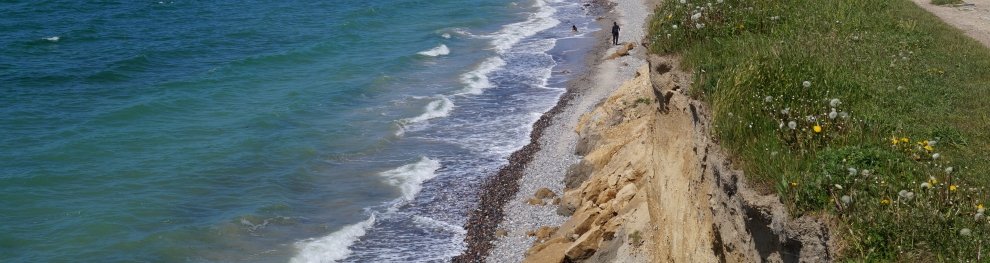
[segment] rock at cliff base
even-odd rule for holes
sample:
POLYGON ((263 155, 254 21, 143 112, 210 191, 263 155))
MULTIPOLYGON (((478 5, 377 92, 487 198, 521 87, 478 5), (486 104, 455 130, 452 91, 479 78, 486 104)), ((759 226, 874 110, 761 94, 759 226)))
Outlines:
POLYGON ((536 198, 530 198, 527 202, 527 204, 535 206, 538 205, 545 205, 545 204, 544 200, 536 198))
POLYGON ((552 198, 557 197, 555 193, 549 189, 544 187, 545 188, 542 188, 538 189, 534 195, 536 198, 543 199, 552 198))

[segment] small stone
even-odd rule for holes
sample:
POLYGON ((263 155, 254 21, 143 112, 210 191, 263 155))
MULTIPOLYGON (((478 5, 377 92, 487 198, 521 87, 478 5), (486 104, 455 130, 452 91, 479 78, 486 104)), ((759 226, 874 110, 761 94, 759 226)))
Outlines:
POLYGON ((559 205, 561 201, 561 198, 554 198, 552 202, 553 205, 559 205))
POLYGON ((543 226, 535 230, 535 235, 533 235, 537 238, 537 242, 542 242, 548 239, 552 236, 553 233, 557 231, 558 227, 551 227, 543 226))
POLYGON ((535 206, 538 205, 545 205, 545 203, 542 199, 534 198, 530 198, 527 202, 527 204, 535 206))
POLYGON ((544 187, 545 188, 542 188, 538 189, 534 195, 536 198, 543 199, 552 198, 557 197, 555 193, 549 189, 544 187))
POLYGON ((498 229, 495 231, 495 235, 498 237, 506 237, 508 234, 506 230, 502 229, 498 229))

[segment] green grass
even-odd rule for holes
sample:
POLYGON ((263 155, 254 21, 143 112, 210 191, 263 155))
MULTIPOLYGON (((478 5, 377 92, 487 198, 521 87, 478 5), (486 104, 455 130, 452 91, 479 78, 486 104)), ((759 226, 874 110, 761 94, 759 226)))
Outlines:
POLYGON ((931 0, 931 4, 938 5, 959 4, 964 2, 960 0, 931 0))
POLYGON ((990 225, 976 207, 990 200, 986 188, 990 180, 990 51, 911 3, 903 0, 793 0, 787 1, 757 0, 693 1, 665 0, 649 25, 651 50, 656 53, 680 53, 686 67, 694 70, 696 80, 691 94, 708 102, 713 112, 714 132, 724 146, 735 155, 750 181, 770 192, 777 192, 794 215, 825 212, 835 214, 847 230, 837 234, 848 245, 843 258, 854 261, 973 261, 982 253, 990 235, 990 225), (695 3, 706 3, 699 18, 691 19, 700 9, 695 3), (932 188, 922 188, 927 181, 932 188))

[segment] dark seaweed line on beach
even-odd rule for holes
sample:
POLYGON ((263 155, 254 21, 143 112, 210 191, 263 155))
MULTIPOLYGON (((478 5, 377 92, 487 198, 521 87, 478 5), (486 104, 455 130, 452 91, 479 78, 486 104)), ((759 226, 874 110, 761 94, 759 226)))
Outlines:
MULTIPOLYGON (((465 239, 467 248, 464 253, 451 259, 456 263, 483 262, 492 248, 495 237, 494 233, 504 216, 504 205, 513 199, 519 188, 519 181, 522 177, 526 166, 533 160, 534 154, 542 148, 539 141, 544 131, 550 124, 553 118, 563 111, 568 104, 579 92, 577 83, 591 81, 590 76, 595 76, 595 66, 601 62, 601 56, 595 55, 589 55, 586 59, 587 70, 578 78, 569 81, 567 90, 554 107, 542 115, 534 124, 530 136, 530 143, 513 153, 508 159, 509 163, 501 168, 497 174, 487 180, 481 185, 477 207, 471 211, 468 219, 464 227, 467 232, 465 239)), ((589 15, 596 17, 607 14, 611 6, 607 0, 588 0, 589 15)), ((594 54, 599 54, 606 50, 606 42, 600 42, 588 51, 594 54)), ((599 30, 593 34, 595 39, 604 39, 603 31, 599 30)), ((600 25, 603 20, 597 20, 600 25)))

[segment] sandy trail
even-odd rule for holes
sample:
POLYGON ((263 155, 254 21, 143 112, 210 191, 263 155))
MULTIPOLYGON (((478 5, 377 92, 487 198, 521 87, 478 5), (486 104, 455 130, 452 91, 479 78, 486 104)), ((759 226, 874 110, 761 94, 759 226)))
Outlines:
POLYGON ((911 0, 918 6, 937 16, 945 22, 961 30, 967 35, 975 39, 980 42, 985 46, 990 47, 990 0, 966 0, 964 5, 951 5, 939 6, 931 4, 931 0, 911 0))

